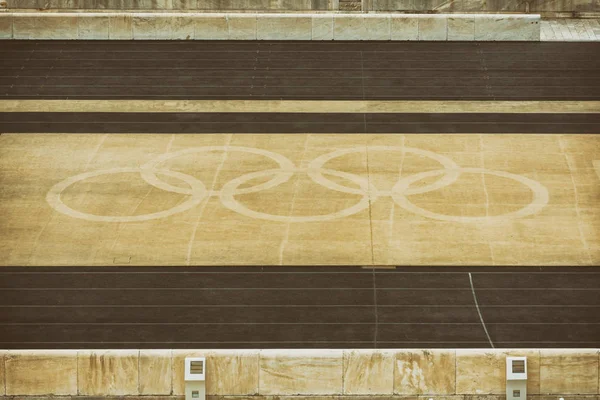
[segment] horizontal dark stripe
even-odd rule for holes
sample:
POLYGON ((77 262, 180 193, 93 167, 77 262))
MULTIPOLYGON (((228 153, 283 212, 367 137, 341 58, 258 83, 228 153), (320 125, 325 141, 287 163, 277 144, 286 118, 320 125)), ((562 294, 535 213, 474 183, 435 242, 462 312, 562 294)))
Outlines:
MULTIPOLYGON (((544 274, 526 273, 517 275, 515 274, 497 274, 491 275, 474 273, 473 276, 474 285, 479 288, 503 288, 510 289, 538 287, 551 288, 564 288, 565 282, 561 279, 564 275, 560 273, 550 273, 544 274)), ((596 274, 575 275, 569 275, 569 279, 568 288, 583 288, 600 290, 600 273, 596 274)))
POLYGON ((159 289, 139 291, 123 290, 115 292, 82 290, 57 291, 24 291, 17 289, 10 290, 4 289, 0 294, 0 305, 106 305, 131 304, 158 305, 173 305, 186 304, 202 306, 209 305, 264 305, 275 304, 300 305, 368 305, 373 304, 373 289, 358 289, 350 291, 343 289, 331 289, 327 291, 317 291, 298 289, 274 290, 250 290, 246 289, 226 290, 211 290, 185 291, 174 289, 159 289))
POLYGON ((568 43, 574 47, 566 47, 561 43, 478 43, 386 42, 214 42, 92 41, 4 41, 0 47, 0 96, 5 98, 152 99, 338 99, 342 100, 365 99, 470 99, 591 100, 600 98, 600 43, 568 43))
POLYGON ((238 325, 234 328, 230 325, 205 325, 199 326, 191 325, 174 327, 166 325, 116 325, 72 326, 48 325, 0 326, 0 341, 12 341, 33 342, 41 340, 50 340, 67 339, 73 343, 85 341, 99 342, 104 341, 113 341, 118 336, 118 341, 179 342, 184 342, 188 340, 213 342, 217 337, 219 342, 240 341, 250 341, 250 338, 262 341, 294 341, 307 342, 323 340, 336 341, 366 341, 373 340, 375 325, 356 325, 338 324, 333 327, 321 324, 301 325, 238 325))
POLYGON ((530 133, 600 133, 600 114, 515 114, 511 113, 497 114, 484 113, 442 114, 425 113, 407 114, 383 113, 379 114, 293 113, 70 113, 38 113, 24 112, 22 113, 0 113, 0 131, 16 133, 161 133, 329 133, 530 133))
POLYGON ((554 77, 497 77, 485 79, 481 77, 458 77, 451 79, 440 77, 369 77, 353 76, 343 77, 337 76, 325 77, 321 76, 307 77, 250 76, 244 77, 212 76, 187 76, 163 77, 155 74, 148 76, 109 76, 105 75, 95 76, 66 75, 48 76, 43 70, 37 75, 17 75, 17 71, 13 71, 10 76, 0 77, 0 89, 5 90, 11 86, 26 88, 41 87, 39 86, 60 88, 77 87, 84 88, 88 87, 109 86, 119 87, 124 86, 132 88, 145 87, 156 89, 170 87, 208 88, 221 87, 262 87, 267 86, 275 88, 324 87, 354 86, 363 84, 370 90, 375 90, 380 87, 398 87, 402 88, 413 87, 425 88, 441 86, 451 88, 492 85, 506 87, 576 87, 581 86, 599 89, 600 83, 600 77, 580 77, 576 78, 554 77))
POLYGON ((472 275, 481 313, 496 347, 594 347, 600 332, 598 291, 596 286, 600 273, 595 268, 547 267, 449 267, 399 268, 395 270, 372 270, 353 267, 203 267, 172 268, 142 267, 138 269, 113 267, 93 268, 11 268, 0 268, 0 345, 4 348, 296 348, 438 348, 476 348, 489 347, 472 294, 468 272, 472 275))

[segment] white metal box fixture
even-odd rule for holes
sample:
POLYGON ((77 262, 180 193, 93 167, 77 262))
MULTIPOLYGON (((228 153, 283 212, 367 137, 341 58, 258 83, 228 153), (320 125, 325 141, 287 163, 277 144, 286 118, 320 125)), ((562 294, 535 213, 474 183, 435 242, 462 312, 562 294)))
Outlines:
POLYGON ((527 380, 527 361, 526 357, 506 357, 506 396, 507 400, 525 400, 527 394, 526 390, 527 380))
POLYGON ((185 396, 186 400, 205 400, 205 387, 206 365, 206 359, 203 357, 190 357, 185 359, 185 396))

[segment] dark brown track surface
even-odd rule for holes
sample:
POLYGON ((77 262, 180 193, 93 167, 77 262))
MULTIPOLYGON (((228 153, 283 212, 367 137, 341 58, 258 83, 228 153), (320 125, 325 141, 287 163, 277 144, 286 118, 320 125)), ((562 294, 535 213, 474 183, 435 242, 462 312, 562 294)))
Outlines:
POLYGON ((556 133, 560 134, 577 133, 600 133, 600 114, 559 114, 467 113, 463 114, 403 113, 380 113, 374 114, 352 113, 339 114, 331 113, 90 113, 65 112, 55 113, 0 113, 0 132, 23 133, 217 133, 421 133, 556 133))
POLYGON ((0 98, 11 99, 296 99, 376 100, 409 99, 468 100, 600 100, 600 43, 500 42, 290 42, 246 41, 240 42, 200 41, 0 41, 0 98))
POLYGON ((496 348, 543 347, 600 347, 600 272, 591 268, 517 268, 487 267, 483 268, 421 267, 375 270, 356 267, 322 267, 132 268, 11 268, 0 269, 0 348, 24 348, 392 348, 490 348, 476 307, 469 277, 470 272, 481 314, 493 343, 496 348))
MULTIPOLYGON (((353 267, 210 267, 164 268, 108 267, 30 268, 0 267, 0 349, 67 348, 491 348, 481 318, 495 347, 595 348, 600 346, 600 269, 567 267, 406 268, 376 270, 353 267), (470 276, 481 314, 477 312, 470 276)), ((600 100, 600 43, 284 42, 0 41, 0 99, 165 99, 408 100, 600 100)), ((305 132, 552 133, 600 133, 599 114, 434 114, 405 114, 183 113, 2 113, 0 109, 0 132, 173 132, 282 133, 305 132)))

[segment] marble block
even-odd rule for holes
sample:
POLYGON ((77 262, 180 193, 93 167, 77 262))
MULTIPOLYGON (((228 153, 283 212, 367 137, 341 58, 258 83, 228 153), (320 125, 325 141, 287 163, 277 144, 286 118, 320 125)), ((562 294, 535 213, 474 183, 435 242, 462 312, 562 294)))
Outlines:
POLYGON ((364 15, 363 18, 364 31, 364 35, 362 40, 390 40, 391 35, 390 30, 391 32, 390 22, 391 18, 388 16, 383 16, 372 14, 374 15, 364 15))
POLYGON ((462 16, 457 16, 449 15, 447 23, 448 40, 467 41, 473 41, 475 36, 474 30, 475 24, 474 17, 462 16))
POLYGON ((173 373, 173 395, 184 395, 184 361, 186 357, 206 357, 206 395, 229 395, 233 396, 254 395, 258 394, 259 371, 258 367, 259 361, 259 352, 255 350, 221 350, 217 351, 201 350, 188 351, 184 350, 174 350, 172 363, 173 373))
POLYGON ((171 354, 171 350, 141 350, 139 354, 139 395, 170 395, 172 388, 172 377, 171 354))
POLYGON ((227 40, 229 37, 228 22, 225 14, 206 14, 195 18, 195 29, 194 34, 195 40, 227 40))
POLYGON ((411 41, 418 40, 418 19, 414 17, 408 16, 399 15, 391 17, 391 40, 407 41, 411 41))
POLYGON ((13 31, 12 33, 13 27, 13 18, 12 14, 4 14, 0 13, 0 39, 12 39, 13 35, 13 31))
POLYGON ((378 395, 383 394, 390 395, 393 393, 394 375, 394 353, 391 351, 367 350, 349 350, 344 352, 343 365, 343 393, 350 395, 378 395))
POLYGON ((77 351, 46 351, 40 350, 30 351, 24 350, 22 351, 9 351, 5 357, 5 377, 6 395, 71 395, 77 393, 77 351))
POLYGON ((15 13, 13 16, 13 39, 38 39, 42 40, 55 39, 77 39, 78 35, 78 16, 75 14, 46 14, 42 15, 38 14, 34 15, 21 14, 15 13))
POLYGON ((334 28, 333 32, 334 36, 334 40, 363 40, 366 33, 364 25, 364 19, 356 16, 348 15, 336 14, 333 19, 334 23, 334 28))
POLYGON ((321 15, 313 15, 312 20, 312 40, 333 40, 333 15, 327 15, 323 14, 321 15))
POLYGON ((518 349, 502 350, 456 350, 456 389, 457 393, 471 394, 505 394, 506 374, 506 357, 511 356, 526 356, 528 365, 528 380, 527 384, 528 394, 540 394, 540 356, 538 350, 522 350, 518 349))
POLYGON ((539 15, 516 16, 502 15, 478 15, 475 19, 475 40, 486 41, 540 41, 540 19, 539 15))
POLYGON ((183 14, 171 14, 173 15, 157 16, 155 24, 156 38, 159 40, 194 40, 194 32, 195 28, 194 19, 187 15, 183 14))
POLYGON ((109 39, 109 16, 106 16, 94 14, 88 14, 84 16, 79 16, 78 21, 79 28, 78 33, 78 39, 90 40, 94 39, 99 40, 105 40, 109 39))
POLYGON ((455 368, 455 352, 447 350, 417 350, 413 351, 403 351, 395 354, 394 391, 395 394, 452 394, 457 393, 455 386, 456 371, 455 368))
POLYGON ((129 40, 133 39, 133 29, 132 16, 125 14, 120 14, 116 15, 111 15, 109 18, 109 39, 129 40))
POLYGON ((157 19, 154 15, 150 14, 133 14, 132 20, 133 40, 152 40, 157 39, 157 19))
POLYGON ((540 373, 540 393, 557 394, 598 394, 599 377, 598 350, 574 350, 541 350, 540 373))
POLYGON ((95 351, 91 351, 79 351, 78 356, 78 389, 80 395, 97 395, 101 396, 112 395, 138 395, 138 360, 139 352, 135 350, 101 350, 95 351))
POLYGON ((312 36, 312 20, 310 16, 290 15, 283 15, 262 15, 257 18, 257 40, 311 40, 312 36))
POLYGON ((261 395, 334 395, 342 393, 343 367, 343 350, 263 350, 260 354, 260 361, 259 386, 261 395))
POLYGON ((233 15, 229 14, 227 17, 228 23, 229 40, 257 40, 257 14, 243 14, 233 15))
POLYGON ((443 15, 428 15, 426 16, 419 16, 418 21, 418 40, 433 40, 431 41, 447 40, 447 17, 443 15))

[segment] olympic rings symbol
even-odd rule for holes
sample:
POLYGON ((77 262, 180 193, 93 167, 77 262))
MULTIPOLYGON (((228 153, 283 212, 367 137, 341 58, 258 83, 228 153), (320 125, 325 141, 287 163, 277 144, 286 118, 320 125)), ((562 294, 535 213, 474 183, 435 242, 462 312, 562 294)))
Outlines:
POLYGON ((366 147, 340 149, 320 156, 310 162, 307 168, 299 168, 285 156, 267 150, 240 146, 204 146, 163 154, 137 168, 115 168, 84 173, 70 177, 54 185, 47 194, 46 200, 55 210, 69 216, 94 222, 138 222, 168 217, 191 209, 212 196, 218 197, 223 205, 233 211, 248 217, 273 221, 298 223, 335 220, 361 212, 380 197, 391 197, 396 204, 408 211, 431 219, 464 223, 477 222, 489 222, 526 217, 537 213, 549 202, 548 189, 538 182, 520 175, 481 168, 463 168, 447 157, 433 152, 416 148, 391 146, 369 146, 368 150, 408 153, 431 159, 440 164, 440 169, 413 174, 399 178, 391 190, 379 190, 366 178, 350 173, 326 168, 325 164, 334 159, 348 154, 364 152, 366 147), (62 192, 75 183, 93 177, 118 173, 139 173, 144 181, 159 189, 188 196, 186 200, 170 209, 153 213, 133 216, 101 216, 75 210, 64 203, 61 198, 62 192), (470 217, 439 214, 419 207, 408 199, 412 195, 438 190, 454 183, 462 173, 475 173, 488 174, 514 180, 529 187, 533 194, 533 199, 528 205, 516 211, 502 215, 470 217), (289 216, 268 214, 250 209, 236 199, 237 195, 253 193, 274 188, 288 181, 295 173, 305 173, 316 183, 335 191, 362 196, 360 200, 349 208, 326 215, 304 216, 289 216), (277 163, 280 168, 248 173, 229 181, 218 191, 209 191, 205 184, 193 176, 161 167, 165 162, 184 155, 208 153, 215 151, 238 152, 249 153, 266 157, 277 163), (160 179, 159 174, 182 181, 187 187, 174 186, 160 179), (327 178, 326 175, 338 177, 355 185, 355 187, 344 186, 327 178), (249 187, 240 187, 253 179, 269 177, 268 181, 249 187), (417 181, 440 176, 437 180, 426 185, 412 187, 417 181))

